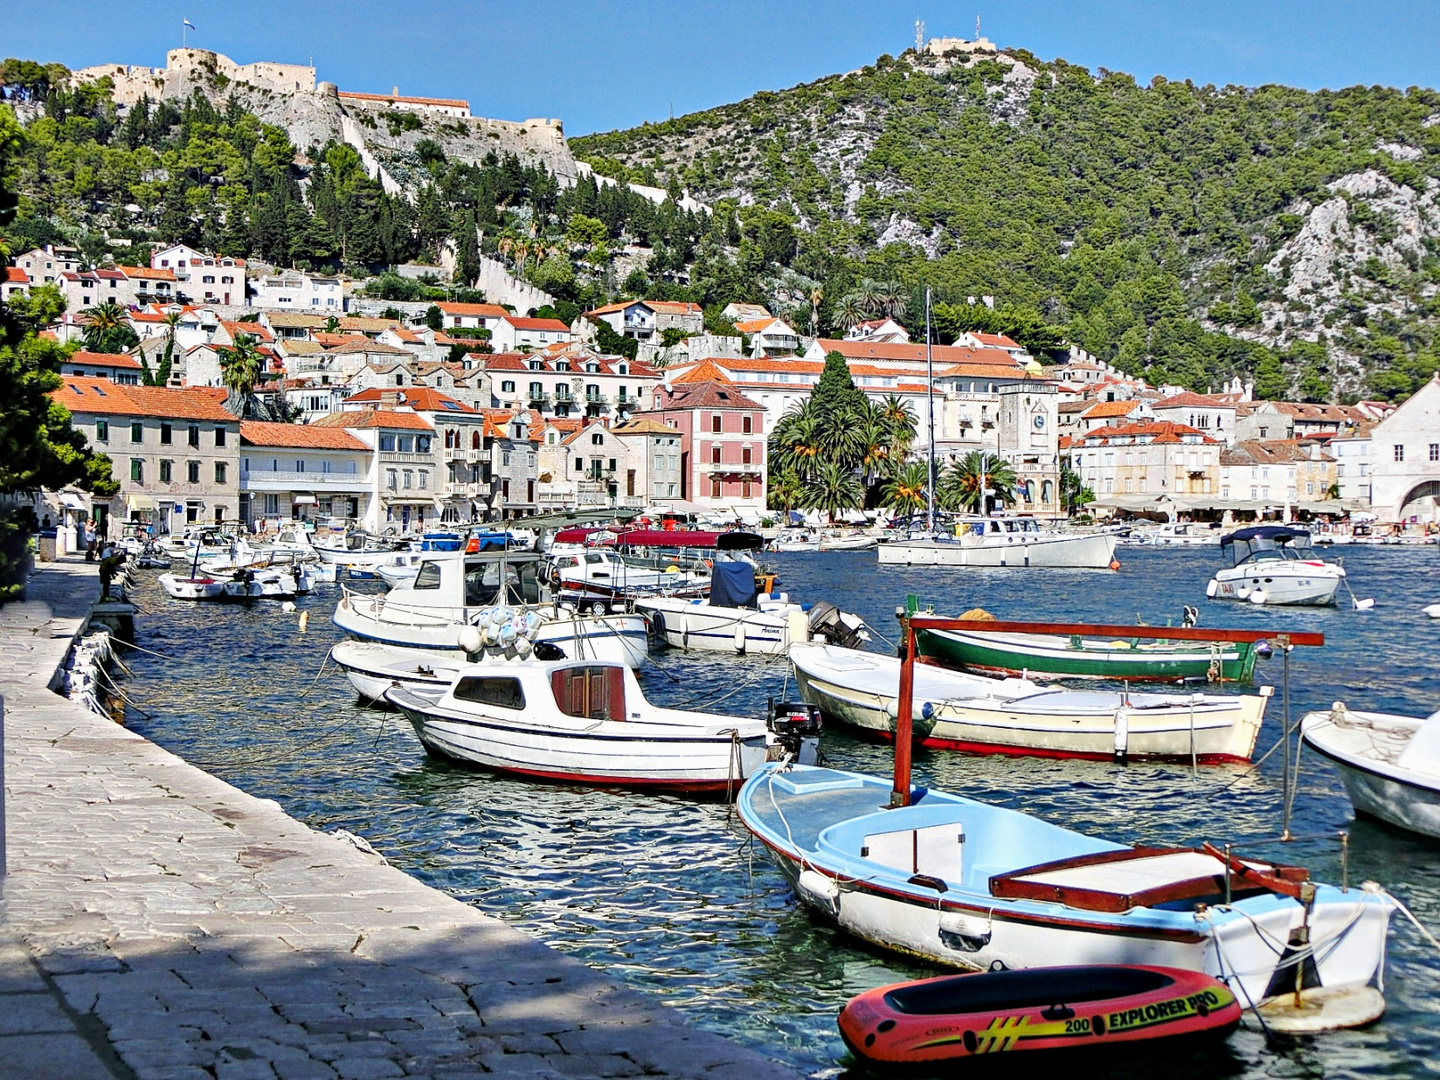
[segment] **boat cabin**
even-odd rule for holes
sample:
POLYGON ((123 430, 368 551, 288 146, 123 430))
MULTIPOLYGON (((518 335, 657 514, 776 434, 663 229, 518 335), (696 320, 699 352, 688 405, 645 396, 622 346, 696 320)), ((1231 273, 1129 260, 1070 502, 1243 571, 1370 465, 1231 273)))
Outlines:
POLYGON ((413 582, 407 587, 392 589, 387 602, 414 607, 455 609, 542 603, 551 599, 542 575, 541 556, 531 553, 499 551, 466 555, 462 558, 448 557, 438 552, 422 562, 413 582))
POLYGON ((1222 550, 1231 555, 1234 565, 1266 559, 1303 559, 1310 555, 1312 547, 1312 536, 1307 530, 1284 526, 1257 526, 1238 530, 1222 538, 1221 542, 1222 550))
MULTIPOLYGON (((581 719, 622 721, 626 719, 626 669, 620 665, 579 662, 555 665, 548 672, 548 689, 556 708, 564 715, 581 719)), ((496 671, 460 677, 450 693, 455 700, 503 709, 519 711, 527 708, 527 684, 532 699, 539 693, 544 670, 497 667, 496 671)), ((547 703, 530 700, 530 706, 545 709, 547 703)))
POLYGON ((991 536, 1009 535, 1014 536, 1025 534, 1035 535, 1042 531, 1036 519, 1025 517, 1005 517, 1001 518, 987 517, 965 517, 956 524, 956 535, 991 536))

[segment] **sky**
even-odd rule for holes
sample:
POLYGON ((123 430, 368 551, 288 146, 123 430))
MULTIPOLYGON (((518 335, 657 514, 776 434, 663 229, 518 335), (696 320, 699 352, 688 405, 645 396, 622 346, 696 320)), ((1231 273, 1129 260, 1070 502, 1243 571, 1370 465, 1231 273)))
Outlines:
POLYGON ((105 62, 163 66, 166 50, 182 45, 182 18, 194 24, 187 43, 226 54, 238 63, 266 60, 315 64, 318 78, 355 91, 467 98, 475 115, 504 119, 559 118, 570 136, 626 127, 744 99, 759 90, 775 90, 854 69, 914 45, 916 19, 925 21, 926 36, 973 37, 977 15, 984 35, 1001 46, 1026 48, 1036 56, 1132 74, 1145 83, 1154 75, 1218 84, 1282 83, 1312 89, 1353 85, 1435 86, 1440 79, 1440 0, 1004 0, 869 2, 857 0, 503 0, 110 0, 0 0, 0 54, 82 67, 105 62))

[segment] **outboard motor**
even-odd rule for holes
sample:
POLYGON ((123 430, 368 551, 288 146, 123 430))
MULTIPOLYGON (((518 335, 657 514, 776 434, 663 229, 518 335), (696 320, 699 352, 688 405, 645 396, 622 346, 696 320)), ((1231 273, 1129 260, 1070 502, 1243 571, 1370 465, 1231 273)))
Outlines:
POLYGON ((777 760, 784 756, 797 763, 811 765, 819 762, 818 739, 822 724, 819 707, 802 701, 771 703, 767 726, 776 737, 776 742, 771 748, 771 760, 777 760))
POLYGON ((831 644, 843 648, 858 649, 870 640, 863 621, 859 616, 844 612, 826 601, 817 601, 808 609, 809 630, 812 640, 817 636, 831 644))

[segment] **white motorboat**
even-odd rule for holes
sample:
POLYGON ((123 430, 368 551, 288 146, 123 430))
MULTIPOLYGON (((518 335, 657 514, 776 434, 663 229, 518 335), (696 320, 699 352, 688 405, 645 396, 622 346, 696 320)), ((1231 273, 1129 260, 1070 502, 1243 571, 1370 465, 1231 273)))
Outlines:
POLYGON ((736 653, 743 655, 771 655, 785 652, 792 646, 816 639, 855 646, 870 640, 861 619, 824 602, 806 607, 790 602, 786 594, 773 595, 756 591, 753 566, 741 561, 717 561, 713 567, 709 598, 654 597, 637 600, 635 606, 649 617, 655 633, 671 647, 736 653))
POLYGON ((494 551, 475 554, 432 553, 421 565, 413 582, 380 595, 364 595, 345 590, 334 614, 334 622, 353 637, 404 647, 440 650, 462 655, 460 635, 468 627, 490 623, 498 609, 533 611, 542 622, 536 639, 560 648, 567 658, 604 660, 639 667, 649 654, 645 618, 636 614, 582 615, 554 601, 540 571, 543 556, 532 552, 494 551))
MULTIPOLYGON (((955 671, 930 664, 914 665, 913 734, 926 747, 974 752, 1100 759, 1191 761, 1203 764, 1250 761, 1263 717, 1267 696, 1146 693, 1043 688, 1025 679, 998 679, 955 671)), ((792 647, 790 656, 803 699, 819 707, 823 715, 885 739, 894 739, 901 661, 891 656, 818 645, 792 647)))
POLYGON ((385 560, 372 567, 374 571, 389 588, 407 586, 413 583, 422 563, 444 557, 461 558, 461 551, 403 550, 390 553, 385 560))
POLYGON ((1132 529, 1128 536, 1120 537, 1118 544, 1134 546, 1214 546, 1221 542, 1221 533, 1207 524, 1184 522, 1171 522, 1159 525, 1132 529))
POLYGON ((408 542, 375 537, 359 532, 351 532, 338 539, 313 545, 313 550, 323 562, 365 570, 371 570, 385 562, 391 554, 400 549, 408 547, 408 542))
POLYGON ((790 755, 814 760, 819 722, 783 738, 766 721, 656 707, 646 700, 633 673, 624 665, 569 660, 556 662, 535 659, 462 665, 451 682, 440 688, 393 687, 385 691, 385 700, 405 713, 428 753, 502 772, 546 780, 698 792, 730 790, 768 761, 790 755))
POLYGON ((271 568, 252 569, 244 568, 235 571, 222 585, 221 597, 228 600, 243 600, 266 599, 280 600, 293 599, 298 593, 296 577, 288 571, 271 568))
POLYGON ((157 583, 167 596, 181 600, 200 600, 217 599, 222 595, 225 582, 222 579, 192 571, 192 573, 184 576, 168 573, 158 575, 157 583))
POLYGON ((197 558, 204 560, 228 556, 235 539, 232 535, 210 526, 186 526, 181 534, 162 537, 154 543, 168 556, 190 562, 197 558))
POLYGON ((821 550, 821 539, 813 532, 806 529, 787 529, 780 532, 768 545, 771 551, 783 553, 798 552, 813 552, 821 550))
POLYGON ((368 704, 383 703, 385 691, 397 686, 412 689, 433 691, 450 685, 466 660, 463 656, 440 653, 435 650, 409 649, 366 641, 344 640, 333 646, 329 658, 343 669, 362 701, 368 704))
POLYGON ((902 805, 895 807, 890 779, 815 767, 768 764, 750 777, 740 791, 736 805, 743 823, 768 849, 803 903, 821 918, 876 946, 953 967, 981 970, 997 964, 1012 968, 1075 964, 1152 964, 1205 972, 1225 980, 1243 1004, 1294 993, 1298 981, 1335 992, 1366 987, 1380 970, 1393 902, 1376 887, 1347 888, 1311 883, 1303 869, 1228 858, 1218 850, 1128 846, 1082 834, 1022 813, 901 781, 902 805))
POLYGON ((1248 601, 1258 605, 1331 605, 1346 573, 1342 565, 1304 557, 1311 549, 1311 537, 1308 531, 1296 527, 1268 525, 1241 529, 1222 538, 1222 550, 1232 557, 1233 565, 1218 571, 1207 586, 1206 593, 1212 599, 1248 601))
POLYGON ((1302 718, 1301 729, 1306 742, 1336 766, 1354 808, 1360 812, 1428 837, 1440 838, 1440 711, 1423 719, 1383 713, 1349 711, 1341 701, 1330 710, 1313 712, 1302 718))
POLYGON ((1040 568, 1109 569, 1114 561, 1115 535, 1107 533, 1069 533, 1043 529, 1033 518, 972 515, 963 518, 956 524, 954 536, 935 535, 895 541, 877 546, 880 565, 926 565, 1004 568, 1040 568))
POLYGON ((626 555, 602 548, 589 548, 572 553, 551 554, 551 584, 554 589, 558 577, 559 599, 599 613, 623 605, 626 601, 649 596, 697 596, 708 592, 711 578, 710 566, 694 556, 677 554, 672 558, 626 555))

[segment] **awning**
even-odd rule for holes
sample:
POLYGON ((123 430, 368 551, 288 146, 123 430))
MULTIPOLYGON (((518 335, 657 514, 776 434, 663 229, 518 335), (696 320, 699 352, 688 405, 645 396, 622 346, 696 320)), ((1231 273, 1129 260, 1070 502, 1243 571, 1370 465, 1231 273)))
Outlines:
POLYGON ((292 505, 317 505, 318 501, 316 497, 312 495, 301 495, 297 494, 292 497, 292 505))
POLYGON ((65 509, 78 510, 84 510, 88 509, 86 502, 80 495, 68 492, 63 492, 60 496, 61 504, 65 509))
POLYGON ((148 495, 140 493, 131 492, 126 495, 128 505, 131 510, 154 510, 156 507, 154 500, 148 495))

